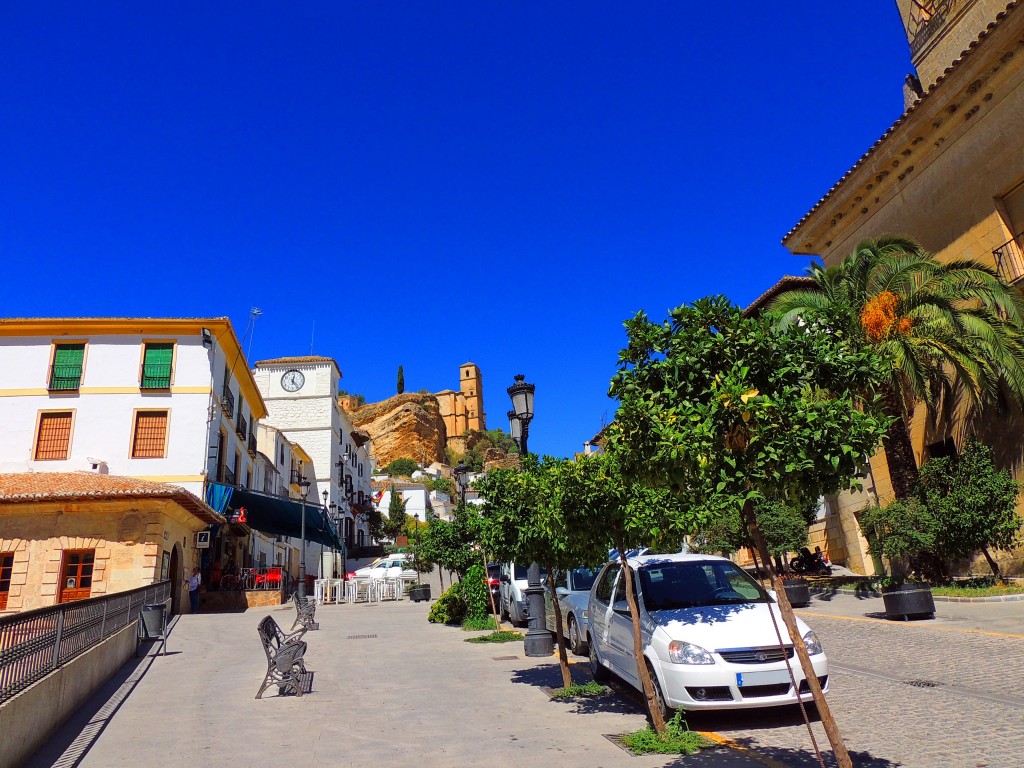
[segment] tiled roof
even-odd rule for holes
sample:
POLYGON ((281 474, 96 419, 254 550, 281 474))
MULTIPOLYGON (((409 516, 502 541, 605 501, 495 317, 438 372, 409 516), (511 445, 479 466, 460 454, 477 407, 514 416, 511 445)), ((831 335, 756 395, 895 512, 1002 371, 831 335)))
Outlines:
POLYGON ((254 365, 258 368, 264 366, 302 364, 307 363, 329 363, 333 364, 340 374, 341 371, 337 361, 330 357, 324 356, 308 355, 310 356, 290 356, 257 361, 254 365))
POLYGON ((914 102, 825 194, 781 239, 784 245, 795 233, 846 181, 852 174, 872 156, 907 119, 910 115, 921 107, 947 78, 970 57, 984 39, 990 35, 1020 3, 1019 0, 1011 0, 1003 11, 997 14, 995 20, 979 33, 978 37, 969 44, 968 48, 961 52, 960 57, 954 60, 919 99, 914 102))
POLYGON ((224 519, 195 495, 179 486, 149 481, 127 476, 104 475, 92 472, 30 472, 0 474, 0 504, 52 501, 93 500, 125 498, 162 498, 172 500, 205 523, 223 523, 224 519))
POLYGON ((787 291, 814 287, 815 283, 814 279, 808 276, 784 276, 766 291, 758 297, 744 310, 743 314, 748 317, 757 313, 771 300, 782 293, 787 291))

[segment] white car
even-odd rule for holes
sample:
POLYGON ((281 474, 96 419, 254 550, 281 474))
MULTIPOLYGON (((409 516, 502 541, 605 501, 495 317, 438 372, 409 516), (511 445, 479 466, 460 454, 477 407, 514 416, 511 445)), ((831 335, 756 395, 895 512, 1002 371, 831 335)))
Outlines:
MULTIPOLYGON (((587 653, 585 639, 589 624, 588 619, 589 595, 600 568, 577 567, 569 570, 556 572, 556 591, 562 616, 563 631, 571 651, 579 656, 587 653)), ((553 633, 556 631, 556 619, 550 593, 546 588, 545 593, 546 621, 547 629, 553 633)))
POLYGON ((389 568, 396 568, 407 569, 411 561, 411 557, 408 554, 401 553, 380 558, 371 564, 358 569, 354 573, 354 578, 375 578, 380 579, 386 576, 389 568))
MULTIPOLYGON (((812 698, 777 604, 771 595, 734 563, 722 557, 676 554, 639 556, 628 560, 637 590, 644 663, 649 666, 661 710, 668 716, 669 710, 730 709, 787 705, 812 698), (791 666, 798 691, 794 690, 787 665, 791 666), (785 642, 780 649, 776 626, 785 642)), ((588 640, 591 670, 596 681, 607 679, 609 670, 641 690, 634 650, 633 630, 625 594, 625 581, 619 562, 610 562, 599 575, 590 593, 588 640)), ((822 689, 828 689, 828 661, 814 632, 797 618, 797 624, 822 689)))

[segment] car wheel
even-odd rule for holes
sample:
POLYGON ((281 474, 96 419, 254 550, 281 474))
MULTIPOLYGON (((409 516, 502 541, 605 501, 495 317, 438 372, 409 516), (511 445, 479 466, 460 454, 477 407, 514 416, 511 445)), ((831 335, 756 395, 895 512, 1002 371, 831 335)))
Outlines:
POLYGON ((591 642, 588 637, 589 655, 589 664, 591 673, 594 681, 600 684, 604 684, 610 681, 611 677, 611 673, 600 663, 595 643, 591 642))
POLYGON ((673 709, 667 706, 666 701, 653 667, 648 660, 646 666, 651 679, 655 702, 664 720, 667 721, 671 719, 675 713, 673 709))
POLYGON ((574 616, 570 615, 568 619, 568 636, 570 647, 573 653, 581 656, 587 653, 586 645, 580 634, 579 628, 574 616))

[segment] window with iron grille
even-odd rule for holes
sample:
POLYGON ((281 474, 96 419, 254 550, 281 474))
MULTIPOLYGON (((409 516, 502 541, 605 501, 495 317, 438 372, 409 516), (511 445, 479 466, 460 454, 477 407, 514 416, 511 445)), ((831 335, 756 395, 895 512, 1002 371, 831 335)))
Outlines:
POLYGON ((68 458, 72 427, 72 411, 65 412, 46 412, 40 413, 36 443, 35 460, 64 460, 68 458))
POLYGON ((47 388, 51 391, 76 391, 79 387, 83 370, 85 343, 80 344, 54 344, 54 354, 47 388))
POLYGON ((13 567, 14 552, 8 552, 6 553, 0 553, 0 610, 6 610, 7 602, 13 567))
POLYGON ((165 457, 168 419, 168 411, 137 411, 135 415, 135 421, 132 446, 132 458, 161 458, 165 457))
POLYGON ((174 343, 154 343, 146 342, 144 346, 143 368, 141 382, 141 389, 165 389, 170 388, 174 347, 174 343))

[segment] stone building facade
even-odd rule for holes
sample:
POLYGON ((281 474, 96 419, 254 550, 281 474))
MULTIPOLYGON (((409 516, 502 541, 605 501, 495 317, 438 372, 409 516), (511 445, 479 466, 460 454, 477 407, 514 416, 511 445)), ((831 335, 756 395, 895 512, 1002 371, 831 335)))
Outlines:
MULTIPOLYGON (((791 253, 819 256, 827 266, 839 263, 862 239, 897 233, 912 236, 942 261, 970 258, 991 266, 1009 283, 1024 286, 1024 131, 1024 12, 1019 3, 1002 0, 897 0, 916 71, 907 77, 907 109, 782 240, 791 253)), ((918 463, 975 434, 994 447, 999 463, 1024 481, 1024 415, 1009 403, 989 414, 933 419, 922 406, 916 409, 910 427, 918 463)), ((851 568, 871 574, 872 568, 855 516, 869 501, 885 501, 893 495, 884 453, 872 458, 863 494, 847 494, 828 501, 835 521, 827 536, 841 542, 851 568)), ((1024 572, 1024 556, 1018 551, 1004 564, 1010 572, 1024 572)))
POLYGON ((486 430, 486 415, 484 409, 482 374, 479 367, 470 361, 459 367, 459 391, 448 389, 434 394, 440 404, 440 413, 445 425, 448 441, 459 438, 468 430, 481 431, 486 430))

